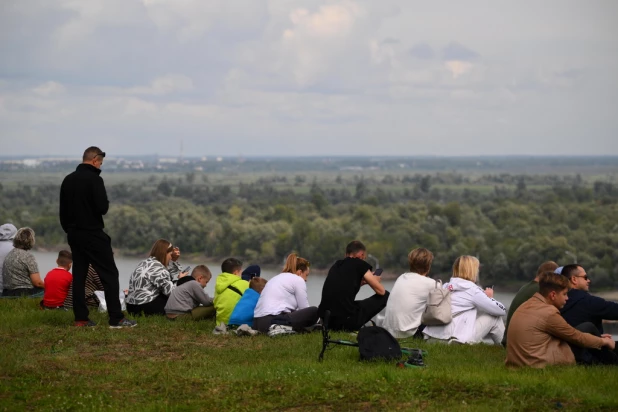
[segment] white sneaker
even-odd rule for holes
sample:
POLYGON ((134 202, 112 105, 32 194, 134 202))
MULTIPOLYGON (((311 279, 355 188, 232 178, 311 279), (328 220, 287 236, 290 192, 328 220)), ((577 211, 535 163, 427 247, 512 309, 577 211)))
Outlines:
POLYGON ((285 325, 273 324, 275 325, 271 325, 267 334, 270 337, 281 335, 295 334, 296 333, 291 326, 285 325))
POLYGON ((222 322, 216 326, 215 327, 213 331, 213 334, 218 335, 224 335, 228 334, 227 328, 226 324, 222 322))
POLYGON ((236 330, 236 331, 237 336, 254 336, 258 334, 259 333, 258 331, 253 329, 246 324, 244 324, 239 326, 236 330))

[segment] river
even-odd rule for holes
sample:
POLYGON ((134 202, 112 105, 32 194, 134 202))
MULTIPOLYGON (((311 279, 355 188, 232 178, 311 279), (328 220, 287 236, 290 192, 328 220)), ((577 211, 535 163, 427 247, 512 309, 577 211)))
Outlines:
MULTIPOLYGON (((115 259, 119 272, 121 289, 128 289, 129 277, 141 259, 136 257, 131 257, 117 256, 115 259)), ((325 279, 325 275, 310 273, 307 282, 307 291, 310 304, 316 306, 320 303, 322 287, 325 279)), ((50 270, 56 267, 57 252, 41 252, 35 251, 33 253, 37 261, 42 278, 50 270)), ((213 278, 206 287, 206 291, 210 296, 214 296, 214 290, 215 278, 220 272, 220 263, 206 262, 202 262, 208 266, 213 274, 213 278)), ((514 297, 514 293, 503 293, 496 291, 494 297, 508 307, 514 297)), ((360 299, 371 296, 373 292, 368 285, 361 288, 358 297, 360 299)), ((266 269, 262 269, 261 276, 266 279, 269 279, 280 273, 273 270, 266 269)), ((385 280, 382 281, 387 290, 391 290, 396 280, 385 280)), ((196 263, 184 263, 181 256, 180 261, 183 267, 187 265, 195 267, 196 263)))

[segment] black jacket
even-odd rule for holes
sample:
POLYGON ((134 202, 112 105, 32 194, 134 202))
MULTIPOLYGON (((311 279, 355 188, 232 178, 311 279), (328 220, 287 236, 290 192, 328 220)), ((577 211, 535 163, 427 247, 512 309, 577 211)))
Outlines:
POLYGON ((575 327, 584 322, 591 322, 596 326, 600 333, 603 333, 602 322, 603 319, 610 320, 618 320, 618 303, 613 302, 591 295, 586 291, 575 289, 570 289, 568 293, 568 300, 560 312, 569 325, 575 327))
POLYGON ((103 180, 100 176, 101 170, 91 165, 81 163, 76 169, 76 171, 66 176, 61 186, 60 195, 60 220, 63 230, 66 232, 73 228, 85 230, 99 230, 104 228, 103 216, 108 212, 109 204, 103 180))

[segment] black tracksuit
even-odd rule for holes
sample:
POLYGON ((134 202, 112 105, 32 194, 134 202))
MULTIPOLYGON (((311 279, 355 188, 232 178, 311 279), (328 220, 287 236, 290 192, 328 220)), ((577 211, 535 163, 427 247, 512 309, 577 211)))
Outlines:
POLYGON ((63 229, 66 233, 73 257, 73 308, 76 321, 87 321, 89 313, 85 299, 85 287, 88 265, 92 265, 98 274, 104 287, 105 299, 107 304, 110 325, 116 325, 124 316, 122 312, 119 297, 119 273, 114 260, 111 245, 111 239, 104 231, 103 215, 107 213, 109 204, 103 180, 100 176, 101 170, 89 164, 80 164, 74 172, 66 176, 61 186, 60 197, 60 221, 63 229))

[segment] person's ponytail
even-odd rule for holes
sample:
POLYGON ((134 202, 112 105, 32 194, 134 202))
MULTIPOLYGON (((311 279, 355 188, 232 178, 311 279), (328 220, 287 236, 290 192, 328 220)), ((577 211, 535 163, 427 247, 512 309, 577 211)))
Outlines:
POLYGON ((287 258, 286 261, 283 271, 283 272, 288 273, 295 273, 297 269, 297 262, 298 258, 296 253, 290 253, 287 258))

